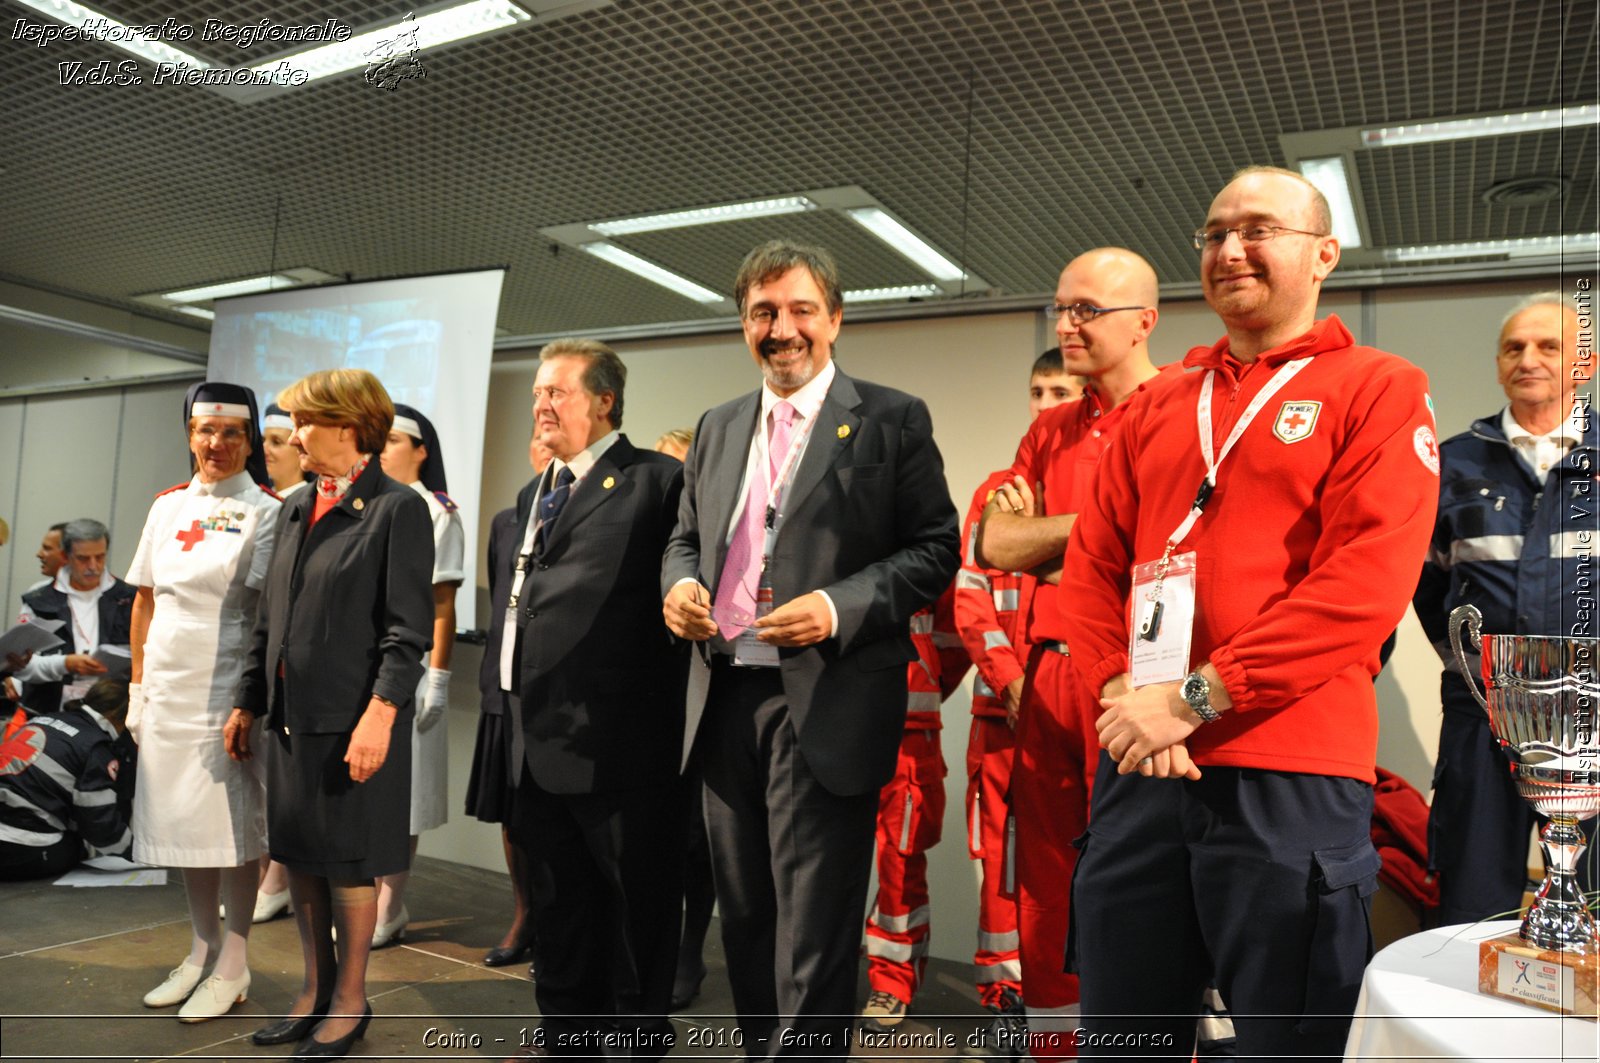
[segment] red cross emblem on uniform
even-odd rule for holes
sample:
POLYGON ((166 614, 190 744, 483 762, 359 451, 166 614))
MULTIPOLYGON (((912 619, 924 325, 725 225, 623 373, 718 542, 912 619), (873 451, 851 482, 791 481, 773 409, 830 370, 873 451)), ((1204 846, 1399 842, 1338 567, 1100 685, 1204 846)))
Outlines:
POLYGON ((184 543, 183 552, 188 552, 204 538, 204 531, 199 520, 194 520, 189 529, 180 531, 175 535, 177 540, 184 543))
POLYGON ((1273 434, 1284 443, 1295 443, 1310 437, 1314 429, 1320 411, 1321 403, 1314 401, 1285 401, 1281 407, 1273 427, 1273 434))
POLYGON ((1413 435, 1413 447, 1418 458, 1433 474, 1438 475, 1440 468, 1440 459, 1437 441, 1431 427, 1427 425, 1420 425, 1415 428, 1413 435))
POLYGON ((0 745, 0 775, 18 775, 36 760, 45 747, 45 735, 39 726, 30 724, 17 731, 11 739, 0 745))

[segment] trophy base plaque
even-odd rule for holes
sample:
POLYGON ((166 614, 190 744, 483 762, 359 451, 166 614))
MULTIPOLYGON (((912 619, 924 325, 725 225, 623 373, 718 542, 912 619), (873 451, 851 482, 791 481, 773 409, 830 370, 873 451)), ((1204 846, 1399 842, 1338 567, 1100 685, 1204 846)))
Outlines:
POLYGON ((1600 1019, 1600 955, 1540 949, 1530 945, 1514 933, 1479 942, 1478 988, 1480 992, 1532 1005, 1546 1010, 1588 1019, 1600 1019))

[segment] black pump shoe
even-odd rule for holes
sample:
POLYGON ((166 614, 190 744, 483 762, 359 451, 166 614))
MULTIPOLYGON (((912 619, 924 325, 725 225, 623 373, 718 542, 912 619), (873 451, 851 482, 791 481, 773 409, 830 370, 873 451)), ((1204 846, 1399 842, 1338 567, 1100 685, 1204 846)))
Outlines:
POLYGON ((255 1031, 251 1036, 251 1042, 259 1046, 266 1046, 297 1042, 307 1037, 312 1029, 325 1017, 329 1004, 325 1002, 316 1005, 310 1014, 298 1017, 287 1017, 255 1031))
POLYGON ((347 1055, 354 1043, 362 1038, 371 1021, 373 1013, 368 1001, 363 1017, 358 1025, 348 1034, 332 1042, 322 1042, 315 1040, 314 1036, 308 1036, 297 1045, 292 1063, 304 1063, 316 1060, 341 1058, 347 1055))

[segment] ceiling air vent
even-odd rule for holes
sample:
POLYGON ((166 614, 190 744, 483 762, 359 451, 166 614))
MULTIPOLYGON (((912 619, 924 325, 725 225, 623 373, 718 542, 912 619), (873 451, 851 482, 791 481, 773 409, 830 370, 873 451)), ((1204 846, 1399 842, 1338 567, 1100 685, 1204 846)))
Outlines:
POLYGON ((1531 176, 1514 178, 1495 183, 1482 193, 1482 201, 1491 206, 1526 207, 1543 204, 1561 197, 1570 182, 1563 176, 1531 176))

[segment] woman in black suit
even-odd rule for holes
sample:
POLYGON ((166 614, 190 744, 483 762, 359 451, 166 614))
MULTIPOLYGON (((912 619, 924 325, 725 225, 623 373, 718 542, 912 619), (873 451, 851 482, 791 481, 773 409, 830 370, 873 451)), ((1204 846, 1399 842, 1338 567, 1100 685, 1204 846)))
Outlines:
POLYGON ((433 544, 427 506, 416 492, 385 477, 377 460, 393 420, 393 405, 377 378, 363 370, 341 369, 313 373, 277 396, 296 424, 291 440, 318 483, 285 505, 244 673, 223 735, 231 757, 249 759, 251 724, 265 714, 269 844, 272 857, 289 868, 291 898, 305 959, 305 982, 286 1019, 256 1031, 256 1044, 298 1043, 295 1060, 342 1057, 364 1033, 372 1013, 364 991, 367 959, 376 919, 375 877, 407 869, 411 709, 431 631, 433 544))

